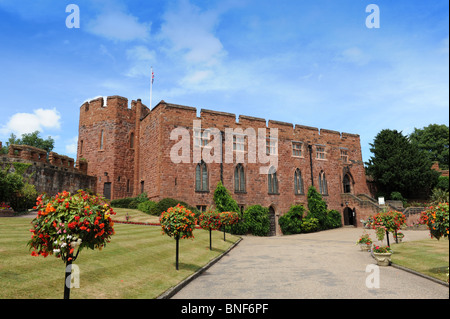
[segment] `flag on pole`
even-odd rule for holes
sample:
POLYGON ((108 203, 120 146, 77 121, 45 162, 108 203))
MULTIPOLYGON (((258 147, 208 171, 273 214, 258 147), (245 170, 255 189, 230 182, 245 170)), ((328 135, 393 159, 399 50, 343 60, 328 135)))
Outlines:
POLYGON ((154 73, 152 68, 152 79, 151 80, 153 85, 154 79, 154 73))

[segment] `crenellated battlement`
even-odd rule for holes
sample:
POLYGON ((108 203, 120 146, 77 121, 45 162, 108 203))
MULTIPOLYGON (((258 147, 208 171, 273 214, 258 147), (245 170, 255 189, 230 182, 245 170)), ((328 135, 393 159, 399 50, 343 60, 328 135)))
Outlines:
POLYGON ((178 114, 183 114, 183 117, 205 121, 205 125, 201 125, 205 127, 212 124, 219 123, 225 127, 237 127, 272 128, 278 128, 279 130, 280 137, 296 136, 294 137, 307 136, 312 138, 323 139, 337 140, 344 141, 350 139, 359 140, 359 134, 352 134, 328 129, 324 129, 274 120, 267 120, 262 118, 244 115, 239 115, 238 117, 233 113, 203 109, 200 110, 200 116, 197 116, 197 108, 175 104, 168 103, 164 101, 161 101, 152 109, 151 113, 155 112, 159 112, 162 114, 171 109, 176 109, 178 114))
POLYGON ((87 161, 81 161, 82 163, 77 162, 76 166, 73 158, 53 152, 49 152, 47 157, 47 151, 42 149, 26 145, 19 145, 13 144, 9 146, 8 153, 7 157, 14 159, 20 159, 24 160, 28 162, 32 162, 45 164, 49 164, 56 167, 63 169, 67 169, 85 174, 87 173, 87 161))

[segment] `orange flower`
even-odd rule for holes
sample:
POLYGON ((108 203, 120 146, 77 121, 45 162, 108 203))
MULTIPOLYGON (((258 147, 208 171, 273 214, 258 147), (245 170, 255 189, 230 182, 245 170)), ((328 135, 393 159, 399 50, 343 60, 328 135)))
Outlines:
POLYGON ((47 214, 55 211, 55 208, 50 204, 52 203, 48 203, 46 207, 46 210, 45 211, 47 214))

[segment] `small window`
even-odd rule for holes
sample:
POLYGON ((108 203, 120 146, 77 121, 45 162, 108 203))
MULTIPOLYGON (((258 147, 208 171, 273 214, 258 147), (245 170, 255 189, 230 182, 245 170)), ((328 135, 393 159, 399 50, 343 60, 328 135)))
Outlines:
MULTIPOLYGON (((80 155, 83 154, 83 140, 81 140, 80 143, 80 155)), ((40 159, 40 154, 39 157, 40 159)))
POLYGON ((104 140, 104 132, 105 131, 101 130, 100 137, 100 150, 103 150, 104 140))
POLYGON ((198 164, 197 163, 196 170, 195 183, 195 187, 196 191, 208 191, 208 173, 206 163, 202 162, 198 164))
POLYGON ((348 150, 344 150, 342 148, 340 152, 341 154, 340 156, 343 163, 348 163, 348 150))
POLYGON ((316 146, 316 158, 319 159, 326 159, 326 155, 325 148, 324 146, 316 146))
POLYGON ((299 142, 292 142, 292 144, 293 156, 300 157, 302 156, 302 147, 303 143, 299 142))
POLYGON ((238 151, 244 151, 245 139, 243 135, 233 135, 233 150, 238 151))
POLYGON ((273 166, 269 169, 268 180, 268 193, 271 194, 278 194, 278 181, 276 171, 273 166))
POLYGON ((273 138, 267 138, 266 141, 266 154, 269 155, 277 155, 277 139, 273 138))
POLYGON ((204 130, 202 133, 200 130, 196 129, 195 131, 194 129, 194 147, 207 147, 209 143, 210 139, 210 134, 209 130, 204 130))
POLYGON ((326 176, 324 172, 322 170, 319 175, 319 190, 320 194, 324 195, 328 195, 328 190, 326 176))
POLYGON ((134 133, 131 133, 130 136, 130 148, 133 149, 134 147, 134 133))
POLYGON ((304 194, 303 182, 301 173, 300 169, 297 168, 294 174, 294 191, 296 195, 303 194, 304 194))
POLYGON ((238 164, 235 169, 235 176, 234 174, 235 180, 235 192, 245 192, 245 181, 244 168, 242 164, 238 164))

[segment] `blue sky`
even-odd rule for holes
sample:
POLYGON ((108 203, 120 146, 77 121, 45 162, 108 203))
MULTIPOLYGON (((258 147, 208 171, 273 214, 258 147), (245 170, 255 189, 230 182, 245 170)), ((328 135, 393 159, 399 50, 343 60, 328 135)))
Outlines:
POLYGON ((120 95, 132 100, 140 99, 148 106, 150 101, 150 65, 155 71, 152 106, 161 100, 173 103, 271 119, 361 135, 364 162, 370 158, 369 145, 379 131, 386 128, 401 130, 406 134, 433 123, 449 125, 449 1, 387 0, 283 0, 277 1, 255 0, 137 0, 131 1, 109 0, 0 0, 0 81, 1 93, 0 140, 6 142, 11 132, 17 135, 38 129, 43 137, 51 136, 56 140, 54 152, 76 157, 79 109, 84 101, 100 96, 120 95), (380 28, 366 28, 366 7, 373 3, 380 8, 380 28), (76 4, 80 11, 80 28, 66 28, 66 5, 76 4))

